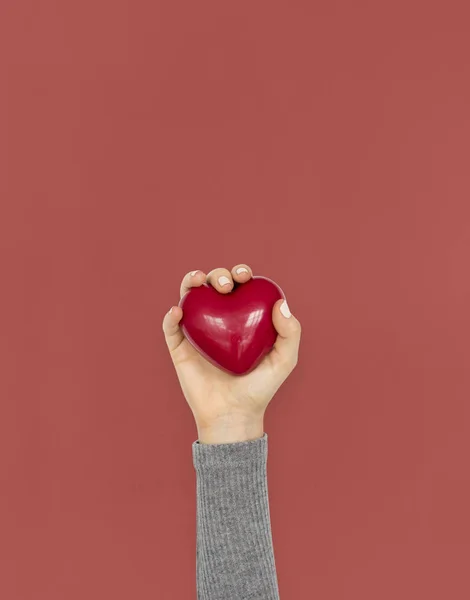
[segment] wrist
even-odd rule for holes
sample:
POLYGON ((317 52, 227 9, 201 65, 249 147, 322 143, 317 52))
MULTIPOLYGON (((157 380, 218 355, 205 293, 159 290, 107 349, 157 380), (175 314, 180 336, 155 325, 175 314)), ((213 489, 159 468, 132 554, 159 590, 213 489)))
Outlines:
POLYGON ((209 423, 200 424, 196 422, 198 433, 198 442, 205 444, 216 444, 233 443, 247 441, 251 441, 263 437, 264 433, 264 426, 263 417, 244 418, 240 419, 233 417, 228 417, 220 418, 209 423))

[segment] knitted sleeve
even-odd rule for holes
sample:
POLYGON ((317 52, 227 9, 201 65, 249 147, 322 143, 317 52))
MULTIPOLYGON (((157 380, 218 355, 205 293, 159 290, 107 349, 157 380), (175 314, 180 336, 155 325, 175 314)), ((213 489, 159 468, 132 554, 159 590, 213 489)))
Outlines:
POLYGON ((196 472, 197 500, 197 544, 196 571, 198 600, 279 600, 279 594, 272 540, 267 483, 267 433, 261 438, 251 441, 221 444, 202 444, 197 441, 193 443, 193 461, 196 472))

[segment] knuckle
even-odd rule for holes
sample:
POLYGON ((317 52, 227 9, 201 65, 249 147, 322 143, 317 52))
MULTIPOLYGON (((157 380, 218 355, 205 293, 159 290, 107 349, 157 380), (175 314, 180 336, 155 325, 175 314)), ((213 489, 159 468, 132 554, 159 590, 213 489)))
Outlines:
POLYGON ((281 366, 282 370, 286 373, 290 373, 294 367, 295 366, 294 357, 290 355, 286 355, 288 356, 284 356, 281 360, 281 366))
POLYGON ((297 334, 300 335, 302 331, 302 327, 300 323, 296 318, 292 323, 292 331, 297 334))
POLYGON ((297 352, 290 354, 288 362, 289 370, 290 371, 294 370, 298 363, 298 352, 297 352))

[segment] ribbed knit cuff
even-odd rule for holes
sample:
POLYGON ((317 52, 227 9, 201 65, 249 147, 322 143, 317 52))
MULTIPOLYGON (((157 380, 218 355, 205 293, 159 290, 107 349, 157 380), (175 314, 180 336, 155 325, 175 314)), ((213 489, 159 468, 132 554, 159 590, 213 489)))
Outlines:
POLYGON ((220 444, 203 444, 196 441, 192 444, 193 454, 193 462, 194 466, 197 471, 219 467, 224 467, 237 466, 241 465, 266 463, 268 450, 268 437, 265 432, 263 437, 248 441, 220 444))

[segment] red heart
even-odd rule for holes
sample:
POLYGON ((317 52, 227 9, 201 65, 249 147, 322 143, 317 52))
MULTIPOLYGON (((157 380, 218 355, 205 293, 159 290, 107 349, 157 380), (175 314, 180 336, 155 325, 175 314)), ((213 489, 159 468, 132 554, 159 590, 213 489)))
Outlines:
POLYGON ((278 285, 266 277, 254 276, 248 282, 240 284, 235 282, 231 293, 222 294, 208 284, 192 288, 180 300, 179 305, 183 310, 183 316, 180 325, 184 334, 190 343, 210 362, 224 371, 238 375, 243 375, 254 369, 274 345, 277 335, 272 320, 272 310, 276 301, 286 296, 278 285))

